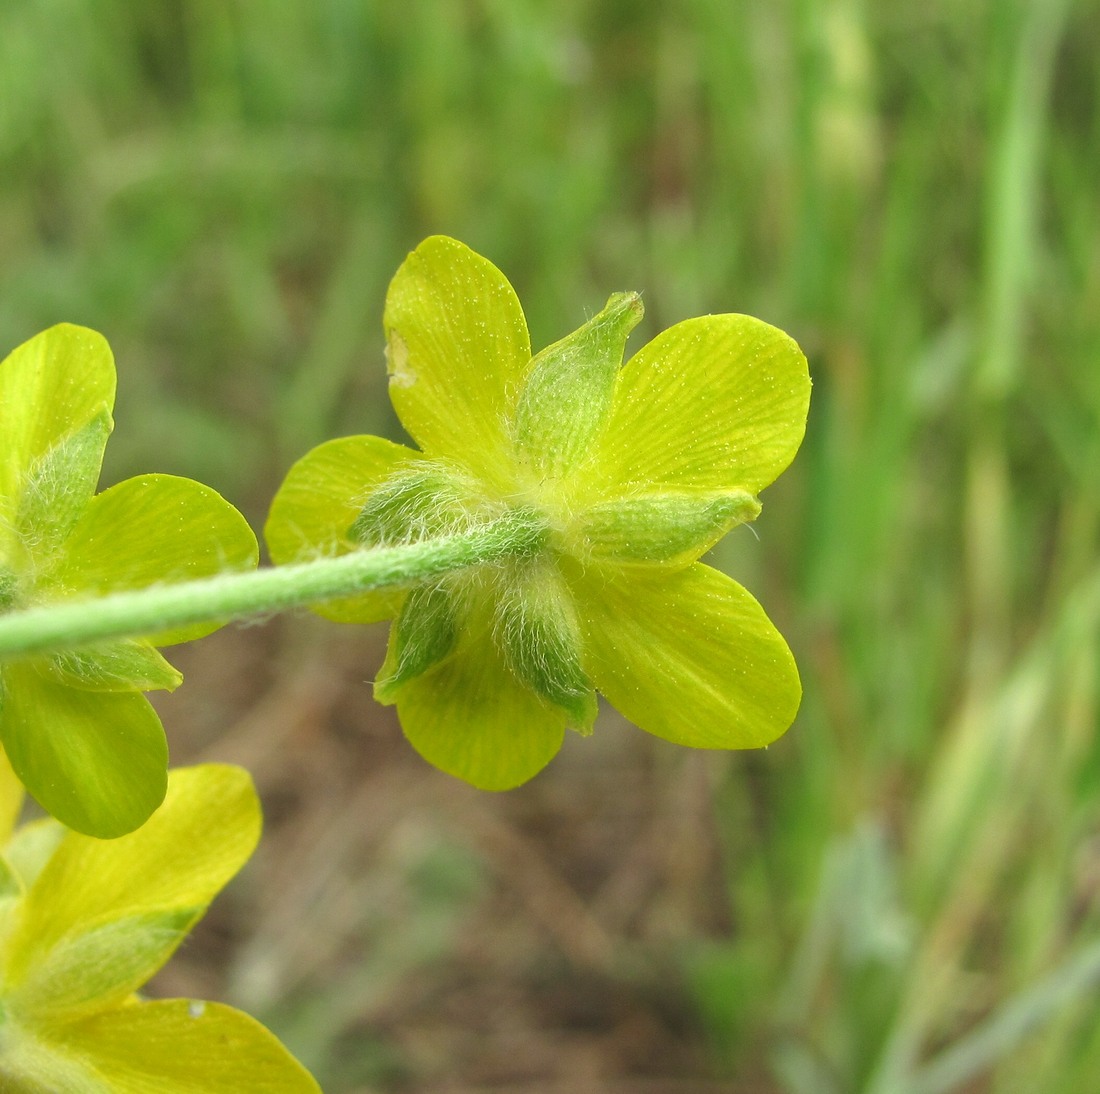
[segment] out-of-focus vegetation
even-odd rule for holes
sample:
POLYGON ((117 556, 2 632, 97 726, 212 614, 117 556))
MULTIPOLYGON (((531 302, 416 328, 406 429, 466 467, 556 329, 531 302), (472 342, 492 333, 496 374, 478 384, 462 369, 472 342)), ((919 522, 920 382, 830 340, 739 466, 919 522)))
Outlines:
MULTIPOLYGON (((593 904, 582 921, 629 946, 625 981, 659 948, 670 993, 708 1036, 710 1077, 789 1094, 945 1094, 952 1091, 1081 1093, 1100 1076, 1100 215, 1100 9, 1087 0, 777 0, 385 2, 306 0, 28 0, 0 5, 0 342, 6 349, 61 318, 106 332, 120 360, 119 425, 109 478, 140 468, 184 472, 217 486, 256 520, 288 462, 329 435, 395 429, 384 395, 380 319, 384 286, 407 250, 432 231, 455 235, 495 261, 517 286, 539 346, 572 329, 614 289, 643 289, 648 313, 635 345, 681 318, 710 311, 749 311, 790 331, 806 348, 816 385, 807 442, 794 468, 766 494, 757 540, 745 529, 722 545, 717 559, 756 593, 791 640, 804 672, 805 704, 793 731, 766 753, 707 759, 685 814, 720 833, 723 909, 711 923, 678 922, 665 892, 659 928, 611 930, 593 904)), ((412 839, 402 857, 409 929, 388 967, 362 966, 413 991, 425 962, 445 963, 481 884, 476 858, 439 854, 412 839)), ((351 973, 287 1035, 330 1090, 419 1089, 417 1068, 381 1036, 369 1041, 375 1063, 355 1071, 354 1006, 372 991, 351 973)), ((647 743, 651 790, 682 761, 647 743)), ((375 896, 361 907, 373 924, 386 900, 375 896)), ((212 687, 196 669, 184 691, 212 687)))

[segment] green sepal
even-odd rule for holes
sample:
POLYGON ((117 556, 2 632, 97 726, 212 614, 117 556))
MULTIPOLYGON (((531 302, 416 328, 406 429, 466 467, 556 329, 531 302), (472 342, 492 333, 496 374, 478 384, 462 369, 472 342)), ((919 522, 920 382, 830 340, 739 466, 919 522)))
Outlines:
POLYGON ((454 605, 451 593, 445 586, 435 585, 412 590, 406 599, 399 617, 392 628, 386 660, 374 685, 374 694, 378 701, 388 705, 396 701, 401 684, 420 675, 447 656, 454 647, 457 632, 454 605))
POLYGON ((202 906, 136 914, 105 922, 61 940, 28 970, 28 975, 8 997, 8 1008, 22 1020, 64 1022, 81 1019, 125 999, 146 982, 167 960, 203 912, 202 906))
POLYGON ((570 727, 586 735, 591 732, 597 712, 596 694, 582 667, 582 642, 580 629, 570 596, 555 569, 548 565, 524 567, 512 580, 495 607, 494 636, 505 662, 518 678, 542 698, 565 710, 570 727))
POLYGON ((0 365, 0 554, 4 540, 14 538, 19 504, 32 467, 62 439, 79 430, 104 409, 113 407, 115 388, 115 365, 109 346, 101 335, 89 329, 61 323, 33 337, 14 350, 0 365))
POLYGON ((460 480, 454 473, 439 465, 419 463, 401 469, 372 492, 348 530, 348 537, 353 541, 367 547, 399 545, 460 530, 470 524, 469 507, 471 488, 460 480))
POLYGON ((17 536, 34 559, 56 550, 88 507, 100 475, 104 449, 113 427, 113 422, 108 407, 104 405, 87 423, 61 439, 29 466, 23 485, 16 521, 17 536))
POLYGON ((747 492, 734 491, 726 494, 675 494, 626 498, 595 505, 579 516, 575 526, 578 554, 596 561, 623 563, 655 563, 686 564, 694 561, 736 525, 755 519, 761 509, 759 501, 747 492))
POLYGON ((174 690, 182 681, 183 677, 152 645, 142 640, 120 640, 54 655, 49 662, 50 672, 60 683, 83 690, 111 692, 121 691, 174 690))
POLYGON ((609 415, 617 375, 629 334, 642 318, 644 309, 638 293, 618 293, 611 296, 603 310, 577 330, 534 356, 516 410, 514 434, 518 454, 539 477, 560 477, 572 468, 586 455, 609 415))
POLYGON ((0 615, 14 607, 17 592, 18 582, 14 572, 4 566, 0 565, 0 615))

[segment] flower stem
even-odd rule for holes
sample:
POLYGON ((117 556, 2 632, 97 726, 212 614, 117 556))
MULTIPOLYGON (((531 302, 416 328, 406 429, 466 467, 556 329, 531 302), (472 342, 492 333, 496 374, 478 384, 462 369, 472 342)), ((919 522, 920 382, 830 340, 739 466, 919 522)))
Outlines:
POLYGON ((56 652, 105 641, 150 636, 197 623, 240 620, 275 613, 386 588, 401 588, 448 572, 536 552, 546 540, 546 525, 529 511, 514 510, 495 521, 461 533, 422 540, 401 546, 366 548, 345 555, 251 571, 225 573, 207 578, 48 604, 0 614, 0 661, 32 654, 56 652))

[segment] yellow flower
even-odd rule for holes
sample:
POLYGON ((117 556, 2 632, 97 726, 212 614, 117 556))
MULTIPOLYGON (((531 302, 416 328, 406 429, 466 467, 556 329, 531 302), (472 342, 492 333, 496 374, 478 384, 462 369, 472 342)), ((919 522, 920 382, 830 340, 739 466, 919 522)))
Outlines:
POLYGON ((391 282, 385 309, 390 395, 399 417, 421 452, 370 435, 331 440, 293 466, 274 503, 265 533, 275 561, 287 562, 464 531, 519 512, 546 528, 539 549, 505 561, 472 567, 399 593, 382 592, 324 605, 322 613, 340 621, 365 622, 397 617, 375 695, 396 704, 405 735, 426 760, 482 788, 504 789, 528 780, 558 752, 567 725, 586 733, 595 719, 597 690, 637 726, 664 739, 696 748, 762 747, 788 729, 800 701, 799 677, 789 649, 752 596, 736 582, 696 560, 731 528, 758 515, 757 494, 788 466, 803 436, 810 386, 805 359, 791 338, 761 321, 735 314, 689 319, 663 332, 622 366, 625 341, 643 313, 637 294, 617 293, 593 320, 532 358, 525 319, 511 285, 493 265, 453 239, 432 236, 411 254, 391 282))
POLYGON ((9 1094, 272 1094, 320 1094, 318 1085, 271 1033, 247 1015, 224 1005, 186 999, 142 1000, 134 993, 167 961, 218 891, 237 873, 256 845, 261 825, 259 804, 247 772, 227 765, 208 765, 171 771, 165 801, 138 831, 106 842, 69 831, 50 818, 11 830, 23 793, 4 756, 0 752, 0 1089, 9 1094))
MULTIPOLYGON (((210 488, 186 478, 157 474, 129 478, 96 495, 104 448, 111 431, 116 377, 113 357, 104 337, 86 328, 60 323, 18 347, 0 365, 0 616, 6 612, 256 567, 257 546, 254 534, 238 512, 210 488)), ((220 625, 212 622, 138 639, 112 641, 54 655, 43 655, 0 663, 0 741, 20 778, 42 806, 71 828, 101 837, 118 836, 139 826, 164 798, 168 757, 163 727, 142 691, 175 688, 183 677, 154 648, 198 638, 220 625)))

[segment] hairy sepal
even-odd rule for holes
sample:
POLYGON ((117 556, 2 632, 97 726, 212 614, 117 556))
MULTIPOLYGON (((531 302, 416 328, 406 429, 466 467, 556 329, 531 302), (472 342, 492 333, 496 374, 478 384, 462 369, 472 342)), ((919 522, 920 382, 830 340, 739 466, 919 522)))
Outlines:
POLYGON ((403 468, 371 493, 348 531, 350 540, 368 547, 402 545, 429 537, 453 533, 468 527, 471 521, 472 489, 459 476, 444 466, 425 462, 403 468))
POLYGON ((419 676, 447 656, 454 647, 457 633, 454 602, 451 592, 442 584, 413 589, 406 599, 399 617, 392 629, 386 660, 373 688, 376 699, 387 705, 395 703, 400 685, 419 676))
POLYGON ((520 568, 511 577, 496 607, 494 625, 494 637, 504 661, 517 677, 543 699, 565 711, 570 727, 585 735, 591 732, 597 712, 596 694, 583 668, 581 632, 571 598, 555 567, 547 562, 536 562, 520 568))
POLYGON ((755 519, 761 509, 759 501, 748 492, 734 491, 727 493, 669 494, 624 498, 592 506, 579 516, 573 529, 577 554, 592 561, 685 565, 697 559, 735 526, 755 519))
POLYGON ((628 336, 641 319, 644 310, 638 293, 613 294, 602 311, 579 329, 538 353, 533 359, 516 411, 514 433, 517 452, 539 478, 560 477, 574 467, 587 453, 608 417, 616 380, 628 336))

